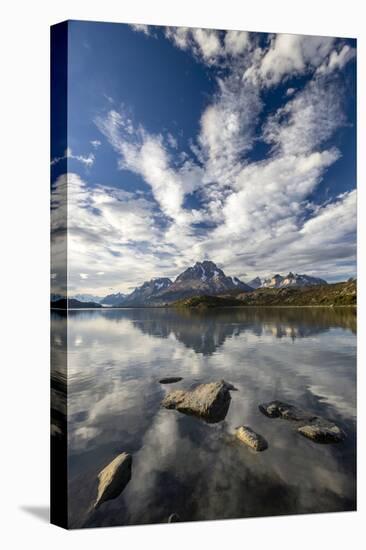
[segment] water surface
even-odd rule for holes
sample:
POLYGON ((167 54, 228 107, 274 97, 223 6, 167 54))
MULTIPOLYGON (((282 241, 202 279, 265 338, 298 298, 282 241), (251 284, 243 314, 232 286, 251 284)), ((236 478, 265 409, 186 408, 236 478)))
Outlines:
MULTIPOLYGON (((355 510, 355 470, 356 314, 352 308, 229 308, 210 312, 178 311, 166 309, 85 310, 69 312, 67 333, 68 343, 68 398, 67 402, 69 474, 69 519, 71 527, 121 525, 165 522, 174 511, 185 521, 348 510, 355 510), (223 378, 236 386, 225 421, 213 425, 175 411, 160 408, 160 403, 166 392, 173 388, 189 388, 197 383, 215 381, 223 378), (300 436, 292 424, 283 420, 265 418, 258 409, 258 404, 277 398, 295 404, 334 421, 347 432, 347 440, 336 445, 319 445, 300 436), (96 494, 98 472, 123 450, 133 454, 132 479, 120 496, 103 504, 97 512, 90 512, 96 494), (232 438, 234 428, 242 424, 248 425, 265 437, 269 444, 269 450, 256 454, 232 438), (160 385, 159 378, 182 375, 183 381, 173 385, 160 385)), ((66 317, 53 313, 53 349, 63 355, 66 317)))

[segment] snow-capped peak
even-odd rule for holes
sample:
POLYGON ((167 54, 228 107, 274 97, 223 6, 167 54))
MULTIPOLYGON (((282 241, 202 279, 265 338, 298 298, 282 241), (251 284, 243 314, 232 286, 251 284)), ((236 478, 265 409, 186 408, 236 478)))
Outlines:
POLYGON ((314 277, 304 274, 299 274, 291 272, 284 276, 277 274, 273 276, 263 280, 257 277, 249 282, 248 285, 255 289, 263 287, 264 288, 280 288, 292 286, 312 286, 316 285, 327 284, 325 280, 320 278, 314 277))

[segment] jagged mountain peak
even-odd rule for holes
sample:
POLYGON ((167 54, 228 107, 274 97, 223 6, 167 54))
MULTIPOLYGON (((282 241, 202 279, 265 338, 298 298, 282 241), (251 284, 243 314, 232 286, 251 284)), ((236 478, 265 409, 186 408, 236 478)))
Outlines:
POLYGON ((327 282, 323 279, 311 276, 304 274, 300 274, 290 271, 287 275, 283 276, 277 273, 273 276, 266 279, 262 280, 258 277, 247 283, 254 288, 258 288, 262 287, 267 288, 279 288, 291 286, 311 286, 316 285, 327 284, 327 282), (253 285, 257 284, 257 286, 253 285))
POLYGON ((161 304, 172 302, 181 298, 199 295, 215 295, 219 294, 245 292, 252 290, 251 288, 236 277, 226 276, 223 270, 218 267, 215 263, 209 260, 204 260, 189 267, 176 277, 174 283, 167 277, 158 277, 145 282, 124 298, 119 305, 134 306, 161 304))
POLYGON ((100 300, 100 304, 101 303, 105 305, 112 306, 117 305, 125 298, 126 294, 119 292, 115 292, 117 293, 112 293, 106 296, 100 300))
POLYGON ((204 281, 210 280, 215 277, 225 277, 224 273, 213 261, 205 260, 201 262, 196 262, 193 267, 189 267, 184 271, 176 278, 176 282, 194 279, 198 279, 204 281))
POLYGON ((166 277, 155 277, 147 281, 146 281, 139 287, 137 288, 144 288, 152 286, 154 287, 161 288, 169 286, 172 282, 170 278, 166 277))
POLYGON ((253 288, 251 289, 256 289, 261 287, 263 283, 262 279, 258 276, 254 278, 247 283, 249 287, 253 288))

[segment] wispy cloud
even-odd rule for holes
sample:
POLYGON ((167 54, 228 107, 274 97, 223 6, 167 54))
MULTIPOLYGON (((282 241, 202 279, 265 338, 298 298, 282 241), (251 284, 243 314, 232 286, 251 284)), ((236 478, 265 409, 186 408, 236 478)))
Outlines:
POLYGON ((151 32, 150 29, 152 28, 145 24, 132 24, 130 25, 133 31, 140 32, 146 35, 147 36, 151 36, 151 32))
POLYGON ((72 159, 77 161, 83 164, 88 167, 91 167, 94 163, 95 159, 95 155, 92 153, 88 153, 90 154, 86 156, 80 155, 74 155, 71 149, 72 148, 67 148, 64 153, 64 155, 60 157, 56 157, 51 160, 51 165, 54 165, 65 159, 72 159))
POLYGON ((239 56, 249 49, 250 44, 249 33, 242 31, 226 31, 224 38, 222 32, 210 29, 189 28, 183 27, 166 27, 165 32, 166 37, 170 40, 179 48, 183 50, 192 51, 195 56, 210 65, 223 63, 239 56))
MULTIPOLYGON (((164 214, 176 223, 180 225, 200 220, 199 212, 194 210, 189 212, 182 207, 185 195, 194 191, 200 183, 200 168, 196 165, 192 165, 185 160, 178 171, 174 168, 162 135, 151 135, 141 126, 135 127, 132 121, 125 113, 111 110, 106 117, 97 117, 96 122, 98 127, 108 139, 119 155, 119 164, 121 168, 130 170, 142 176, 151 187, 154 197, 164 214)), ((169 133, 165 142, 171 144, 171 137, 169 133)))
POLYGON ((339 70, 343 69, 346 64, 355 57, 356 53, 355 49, 350 47, 349 45, 345 45, 337 51, 336 49, 332 51, 327 59, 317 68, 317 73, 322 74, 328 74, 335 70, 339 70))

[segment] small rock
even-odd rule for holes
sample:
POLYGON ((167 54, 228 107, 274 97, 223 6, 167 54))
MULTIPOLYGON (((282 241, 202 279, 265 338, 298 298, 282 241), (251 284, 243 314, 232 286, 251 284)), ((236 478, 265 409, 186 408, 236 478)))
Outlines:
POLYGON ((271 418, 277 418, 279 417, 287 420, 296 421, 301 421, 310 422, 317 417, 313 415, 296 407, 296 406, 275 400, 271 402, 262 404, 259 405, 259 410, 265 415, 271 418))
POLYGON ((280 402, 273 401, 273 402, 261 404, 259 406, 259 410, 266 416, 272 418, 276 418, 280 416, 280 413, 278 407, 278 403, 280 402))
POLYGON ((169 384, 178 382, 184 379, 181 377, 166 377, 159 380, 159 383, 164 384, 169 384))
POLYGON ((169 392, 160 404, 164 407, 170 409, 175 409, 182 413, 198 416, 211 423, 215 423, 224 419, 228 411, 231 397, 227 382, 223 381, 202 384, 189 391, 177 390, 169 392))
POLYGON ((98 475, 99 482, 97 498, 94 504, 94 508, 98 508, 102 503, 108 500, 118 497, 131 479, 132 456, 124 452, 115 457, 98 475))
POLYGON ((343 441, 345 438, 345 433, 336 425, 319 418, 317 418, 314 422, 299 427, 297 431, 302 435, 310 439, 315 442, 320 443, 337 443, 343 441))
POLYGON ((168 521, 168 523, 180 522, 180 517, 177 513, 173 513, 169 516, 168 521))
POLYGON ((322 418, 300 409, 293 405, 276 400, 271 402, 259 405, 259 409, 262 413, 271 418, 281 418, 302 424, 296 429, 302 435, 318 443, 334 443, 342 441, 345 437, 344 433, 337 425, 322 418))
POLYGON ((235 434, 238 439, 254 450, 258 452, 263 451, 268 448, 268 444, 264 437, 257 433, 247 426, 241 426, 236 429, 235 434))

